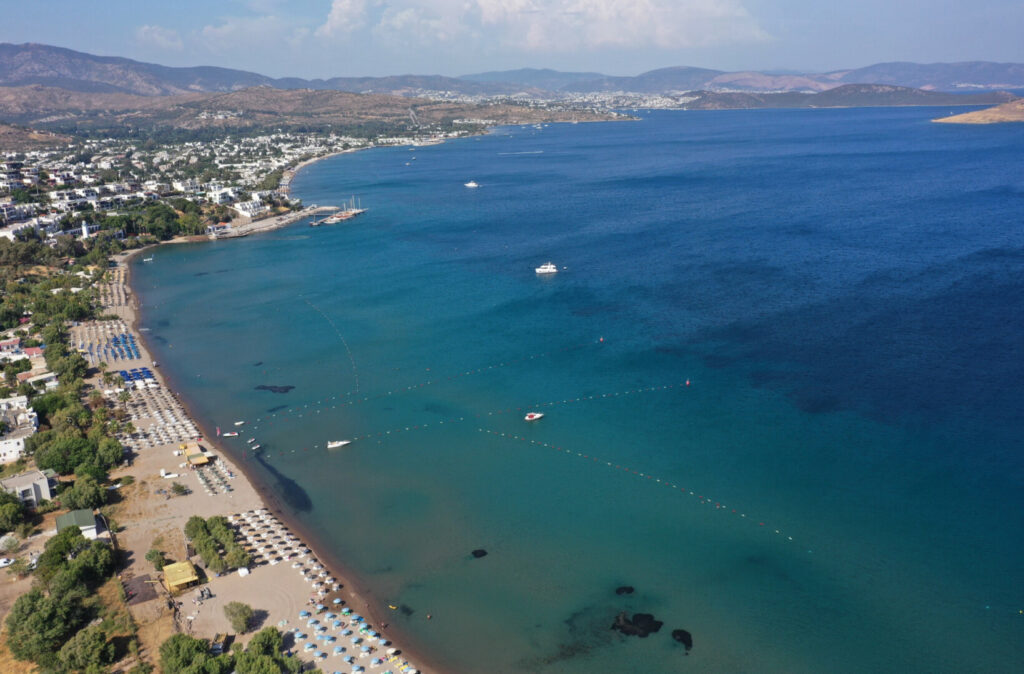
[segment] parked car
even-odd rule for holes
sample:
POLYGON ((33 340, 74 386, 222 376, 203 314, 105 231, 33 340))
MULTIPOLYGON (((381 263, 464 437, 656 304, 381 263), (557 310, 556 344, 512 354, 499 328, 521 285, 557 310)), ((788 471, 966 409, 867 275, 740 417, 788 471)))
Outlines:
POLYGON ((14 563, 14 560, 10 558, 0 558, 0 568, 4 568, 14 563))

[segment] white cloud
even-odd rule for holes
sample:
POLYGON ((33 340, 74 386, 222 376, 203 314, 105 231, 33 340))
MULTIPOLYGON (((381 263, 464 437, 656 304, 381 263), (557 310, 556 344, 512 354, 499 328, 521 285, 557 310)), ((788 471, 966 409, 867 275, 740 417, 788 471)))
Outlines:
POLYGON ((162 49, 179 51, 183 49, 183 42, 181 37, 175 30, 166 28, 156 25, 142 25, 137 28, 135 32, 135 37, 138 43, 147 46, 153 46, 162 49))
POLYGON ((330 11, 325 22, 316 29, 316 35, 326 37, 335 37, 349 33, 364 27, 367 22, 368 9, 371 4, 376 5, 380 4, 375 0, 333 0, 330 11))
POLYGON ((198 33, 200 40, 205 47, 213 52, 243 51, 278 43, 284 36, 285 24, 277 17, 268 15, 252 17, 227 17, 218 25, 205 25, 198 33))
POLYGON ((559 52, 608 48, 634 48, 653 47, 672 49, 764 40, 768 37, 740 0, 333 0, 329 16, 315 33, 322 37, 335 37, 370 27, 376 36, 410 44, 442 43, 467 40, 477 44, 544 52, 559 52))

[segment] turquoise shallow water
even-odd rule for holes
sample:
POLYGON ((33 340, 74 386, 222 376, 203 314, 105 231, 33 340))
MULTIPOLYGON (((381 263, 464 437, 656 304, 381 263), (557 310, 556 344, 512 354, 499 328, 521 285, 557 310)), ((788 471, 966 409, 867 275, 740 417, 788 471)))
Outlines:
POLYGON ((517 128, 439 146, 375 150, 326 160, 301 172, 292 188, 307 203, 337 203, 355 193, 371 211, 347 224, 313 229, 302 225, 242 240, 162 248, 134 273, 150 341, 165 371, 213 426, 242 418, 267 451, 245 459, 308 528, 352 567, 379 600, 403 606, 392 622, 453 671, 692 671, 709 672, 1015 671, 1024 665, 1021 510, 1024 307, 1021 153, 1024 136, 1017 127, 962 128, 929 123, 941 110, 912 109, 649 114, 638 123, 517 128), (653 613, 666 626, 648 639, 627 638, 607 629, 621 610, 653 613), (552 278, 538 278, 532 268, 549 259, 567 268, 552 278), (690 656, 668 634, 676 627, 694 634, 690 656), (357 438, 348 449, 326 452, 327 439, 357 438), (540 423, 521 420, 529 408, 546 412, 540 423), (255 389, 261 385, 295 386, 284 394, 255 389), (626 583, 638 591, 624 598, 613 591, 626 583))

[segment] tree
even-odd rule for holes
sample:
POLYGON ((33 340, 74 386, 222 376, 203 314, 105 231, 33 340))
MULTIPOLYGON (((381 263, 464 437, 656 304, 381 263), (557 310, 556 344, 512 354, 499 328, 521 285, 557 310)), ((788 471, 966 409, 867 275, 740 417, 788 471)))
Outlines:
POLYGON ((85 619, 86 613, 78 597, 54 596, 45 596, 39 588, 34 588, 17 599, 6 620, 8 648, 18 660, 32 660, 48 670, 56 664, 58 648, 75 632, 85 619))
POLYGON ((145 558, 152 563, 157 571, 160 571, 166 563, 162 551, 155 549, 151 549, 146 553, 145 558))
POLYGON ((111 664, 114 660, 115 649, 113 643, 108 641, 106 631, 99 625, 84 628, 76 634, 58 651, 58 658, 61 664, 70 671, 85 670, 91 668, 98 668, 111 664))
POLYGON ((225 555, 225 561, 228 566, 232 568, 236 568, 247 567, 252 561, 251 556, 240 546, 236 544, 229 547, 225 555))
POLYGON ((229 655, 213 656, 208 652, 208 645, 206 641, 194 638, 184 634, 175 634, 163 643, 160 647, 160 666, 163 674, 226 674, 232 670, 232 659, 229 655))
POLYGON ((239 602, 230 602, 224 608, 224 612, 231 624, 233 629, 239 633, 244 633, 248 631, 251 622, 254 616, 254 612, 252 608, 246 604, 239 602))
POLYGON ((125 409, 127 409, 127 403, 132 397, 130 392, 126 390, 122 390, 118 395, 118 399, 122 404, 125 409))
POLYGON ((176 495, 184 495, 189 492, 188 488, 184 485, 176 481, 172 482, 171 489, 172 493, 176 495))
POLYGON ((86 475, 77 479, 73 487, 61 496, 62 503, 70 509, 94 509, 104 504, 107 496, 106 491, 91 475, 86 475))

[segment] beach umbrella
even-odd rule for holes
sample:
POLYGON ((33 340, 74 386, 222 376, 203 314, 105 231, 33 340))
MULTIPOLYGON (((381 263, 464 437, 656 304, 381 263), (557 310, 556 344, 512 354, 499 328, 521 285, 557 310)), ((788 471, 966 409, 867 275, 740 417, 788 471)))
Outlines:
POLYGON ((354 661, 354 657, 350 655, 348 655, 344 657, 344 660, 349 663, 355 662, 354 661))
POLYGON ((352 610, 350 608, 346 607, 341 610, 342 614, 347 616, 351 614, 352 614, 352 610))
POLYGON ((336 618, 337 618, 337 614, 333 613, 328 613, 323 617, 328 620, 332 620, 336 618))
POLYGON ((367 645, 365 645, 361 647, 361 651, 364 653, 369 653, 370 651, 370 647, 367 645))
POLYGON ((325 609, 326 607, 325 605, 321 604, 318 603, 316 606, 317 611, 321 611, 325 609))
POLYGON ((379 665, 383 663, 383 660, 380 658, 376 658, 371 661, 371 664, 375 666, 379 665))
POLYGON ((353 667, 353 672, 361 672, 365 671, 365 668, 361 666, 357 665, 358 666, 353 667))
POLYGON ((309 611, 304 610, 299 613, 300 618, 305 618, 310 616, 311 615, 309 611))
POLYGON ((333 628, 337 628, 343 625, 343 622, 340 620, 334 620, 332 624, 333 628))
POLYGON ((304 650, 308 651, 313 650, 316 648, 315 644, 311 642, 307 642, 304 647, 304 650))
POLYGON ((359 644, 363 641, 361 637, 355 636, 356 637, 352 637, 351 642, 358 645, 359 644))
POLYGON ((316 653, 315 653, 314 657, 319 658, 326 658, 327 656, 328 655, 324 652, 318 652, 316 653))
POLYGON ((342 635, 344 636, 348 636, 352 634, 353 633, 351 629, 346 629, 342 631, 342 635))
POLYGON ((326 626, 322 625, 321 625, 317 627, 316 631, 319 632, 326 632, 328 628, 326 626))
POLYGON ((359 622, 363 621, 363 617, 362 616, 357 614, 354 614, 351 616, 352 620, 359 622))
POLYGON ((341 646, 335 646, 333 650, 334 654, 340 654, 344 652, 345 652, 345 648, 341 646))
POLYGON ((334 598, 332 602, 333 604, 338 605, 342 603, 342 599, 338 598, 334 598))

